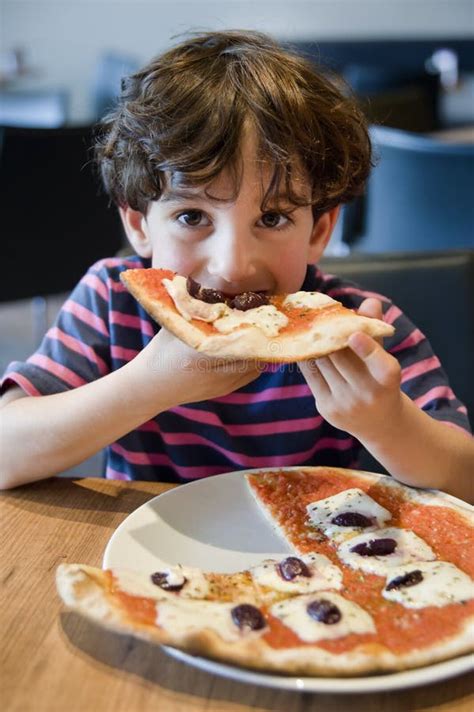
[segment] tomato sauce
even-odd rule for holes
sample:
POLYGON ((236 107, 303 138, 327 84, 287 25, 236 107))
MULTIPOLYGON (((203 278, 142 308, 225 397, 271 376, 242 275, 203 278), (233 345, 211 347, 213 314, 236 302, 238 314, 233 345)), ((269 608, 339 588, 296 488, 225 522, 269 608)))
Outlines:
MULTIPOLYGON (((269 630, 263 637, 266 642, 273 648, 287 648, 304 646, 304 645, 313 647, 316 644, 302 641, 291 629, 287 627, 278 619, 269 614, 267 617, 267 622, 269 626, 269 630)), ((320 641, 317 646, 334 653, 341 653, 346 651, 358 644, 376 642, 377 638, 374 634, 358 635, 352 634, 339 639, 333 640, 320 641)))
MULTIPOLYGON (((336 470, 328 468, 316 475, 303 470, 287 473, 283 477, 276 471, 251 477, 252 486, 272 512, 293 544, 301 553, 316 552, 325 555, 340 567, 343 573, 343 589, 338 593, 358 604, 372 616, 378 632, 374 635, 351 635, 329 641, 320 641, 315 645, 335 653, 341 653, 365 642, 381 643, 397 654, 425 646, 455 634, 466 617, 474 614, 474 600, 442 607, 432 606, 420 609, 411 609, 383 598, 381 594, 385 584, 385 578, 355 570, 343 564, 337 556, 335 549, 324 536, 319 537, 307 522, 306 505, 313 501, 332 496, 346 489, 356 487, 364 491, 393 514, 388 525, 410 529, 430 545, 440 560, 450 561, 471 576, 474 572, 474 564, 472 560, 473 534, 460 515, 444 506, 424 506, 407 500, 402 493, 362 479, 344 476, 336 470)), ((274 647, 285 647, 302 644, 298 637, 281 623, 271 618, 271 630, 266 636, 267 642, 274 647)))
POLYGON ((129 617, 135 622, 147 625, 155 625, 157 620, 156 600, 146 597, 137 596, 131 595, 120 590, 116 584, 116 582, 111 572, 107 571, 109 578, 110 593, 114 596, 114 598, 121 606, 129 617))
POLYGON ((140 285, 147 293, 156 295, 160 302, 166 306, 174 308, 174 303, 165 287, 162 283, 162 279, 167 279, 172 280, 175 275, 174 271, 162 269, 150 269, 146 270, 143 270, 140 275, 140 285))
POLYGON ((281 307, 277 307, 280 311, 286 315, 289 320, 288 324, 279 330, 279 335, 283 336, 287 336, 291 334, 296 334, 308 330, 316 320, 318 325, 324 323, 325 319, 332 316, 341 309, 341 304, 337 304, 327 306, 320 310, 316 313, 314 308, 281 307))

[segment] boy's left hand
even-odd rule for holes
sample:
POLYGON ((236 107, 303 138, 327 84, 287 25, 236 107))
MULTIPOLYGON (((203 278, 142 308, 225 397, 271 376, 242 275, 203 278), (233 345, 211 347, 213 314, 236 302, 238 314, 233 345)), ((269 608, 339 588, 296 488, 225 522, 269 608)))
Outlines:
MULTIPOLYGON (((364 333, 358 332, 349 337, 349 347, 313 361, 302 362, 298 364, 315 398, 318 411, 333 426, 347 432, 364 441, 377 439, 377 434, 390 427, 391 422, 398 417, 402 406, 402 394, 400 390, 401 376, 401 369, 398 361, 384 350, 381 344, 364 333)), ((368 298, 361 305, 357 313, 366 316, 382 319, 382 308, 379 300, 368 298)))

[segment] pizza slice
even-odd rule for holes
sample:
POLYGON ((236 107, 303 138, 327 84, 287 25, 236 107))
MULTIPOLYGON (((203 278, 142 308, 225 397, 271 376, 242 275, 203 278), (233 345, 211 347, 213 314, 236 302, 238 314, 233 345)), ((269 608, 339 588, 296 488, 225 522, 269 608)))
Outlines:
POLYGON ((62 599, 70 608, 112 630, 251 668, 303 674, 350 674, 374 665, 372 658, 356 661, 348 668, 339 655, 314 645, 319 642, 331 646, 350 636, 358 636, 362 643, 374 636, 375 628, 371 616, 359 606, 338 593, 342 586, 340 571, 325 556, 310 554, 300 558, 291 556, 265 560, 246 571, 228 574, 205 573, 188 567, 162 565, 160 571, 147 575, 124 570, 103 570, 79 564, 61 564, 57 571, 57 587, 62 599))
POLYGON ((263 561, 251 570, 232 574, 207 574, 193 570, 191 587, 184 596, 186 584, 180 588, 184 572, 178 567, 167 567, 167 584, 164 589, 159 585, 164 579, 153 574, 148 577, 128 571, 104 570, 77 564, 62 564, 57 570, 57 586, 62 599, 70 608, 112 630, 250 668, 290 673, 327 675, 336 674, 349 675, 377 668, 379 664, 368 647, 364 656, 341 656, 339 649, 342 643, 355 640, 364 647, 374 639, 376 629, 371 615, 356 603, 344 597, 339 591, 342 585, 340 575, 324 557, 308 556, 303 558, 293 557, 263 561), (255 580, 255 586, 243 591, 240 584, 255 580), (215 585, 205 586, 212 581, 215 585))
POLYGON ((202 287, 194 281, 169 270, 151 268, 127 270, 121 273, 121 280, 130 292, 156 321, 190 346, 207 355, 229 359, 253 359, 268 362, 291 362, 323 356, 346 347, 351 334, 361 330, 373 337, 384 337, 394 334, 394 327, 380 320, 359 315, 324 293, 300 291, 292 294, 269 295, 259 292, 248 292, 230 298, 220 292, 202 287))
MULTIPOLYGON (((474 518, 470 506, 435 492, 414 490, 388 477, 346 469, 325 467, 310 467, 257 472, 245 475, 250 491, 272 526, 301 557, 310 551, 324 556, 341 569, 343 583, 341 593, 371 614, 377 632, 375 640, 381 659, 392 656, 398 661, 398 668, 414 667, 451 657, 474 649, 474 562, 471 554, 474 543, 474 518)), ((352 653, 363 650, 355 640, 352 653)))

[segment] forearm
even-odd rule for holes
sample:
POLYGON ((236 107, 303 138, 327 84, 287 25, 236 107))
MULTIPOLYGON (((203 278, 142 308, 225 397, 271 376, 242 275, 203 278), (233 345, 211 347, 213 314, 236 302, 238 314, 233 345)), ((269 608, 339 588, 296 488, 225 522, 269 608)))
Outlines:
POLYGON ((9 403, 0 409, 0 447, 2 454, 1 460, 0 485, 2 489, 15 486, 56 474, 84 460, 170 406, 166 398, 166 386, 160 396, 159 383, 152 386, 144 373, 132 363, 98 380, 73 390, 48 396, 20 398, 9 403))
POLYGON ((200 402, 228 394, 248 384, 261 374, 256 365, 249 362, 223 364, 219 359, 207 359, 204 365, 202 354, 185 345, 162 328, 156 337, 131 361, 120 369, 98 380, 68 392, 43 397, 24 397, 4 403, 0 410, 0 447, 2 451, 2 468, 0 474, 0 488, 7 488, 53 475, 80 462, 162 412, 180 404, 200 402))
POLYGON ((375 434, 358 436, 361 442, 372 454, 394 477, 408 485, 437 488, 469 501, 474 500, 474 439, 432 418, 420 409, 406 396, 402 394, 400 413, 386 424, 381 423, 375 434))

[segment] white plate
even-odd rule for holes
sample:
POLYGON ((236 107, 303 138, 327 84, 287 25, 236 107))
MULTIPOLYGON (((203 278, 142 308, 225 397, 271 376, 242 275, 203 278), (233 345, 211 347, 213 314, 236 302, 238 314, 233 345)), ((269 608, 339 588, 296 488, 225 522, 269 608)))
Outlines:
MULTIPOLYGON (((155 571, 161 559, 173 564, 196 566, 208 571, 227 572, 241 570, 266 558, 291 553, 291 549, 272 528, 250 494, 243 476, 249 470, 214 476, 178 487, 147 502, 126 518, 113 534, 105 550, 103 561, 103 568, 126 568, 137 571, 155 571)), ((260 673, 198 657, 169 647, 164 647, 167 653, 182 661, 211 673, 253 684, 297 691, 342 693, 370 692, 400 689, 442 680, 467 671, 472 668, 472 656, 464 656, 429 666, 404 672, 353 678, 298 677, 260 673)), ((445 496, 461 505, 461 501, 445 496)), ((299 468, 282 468, 288 470, 299 468)))

